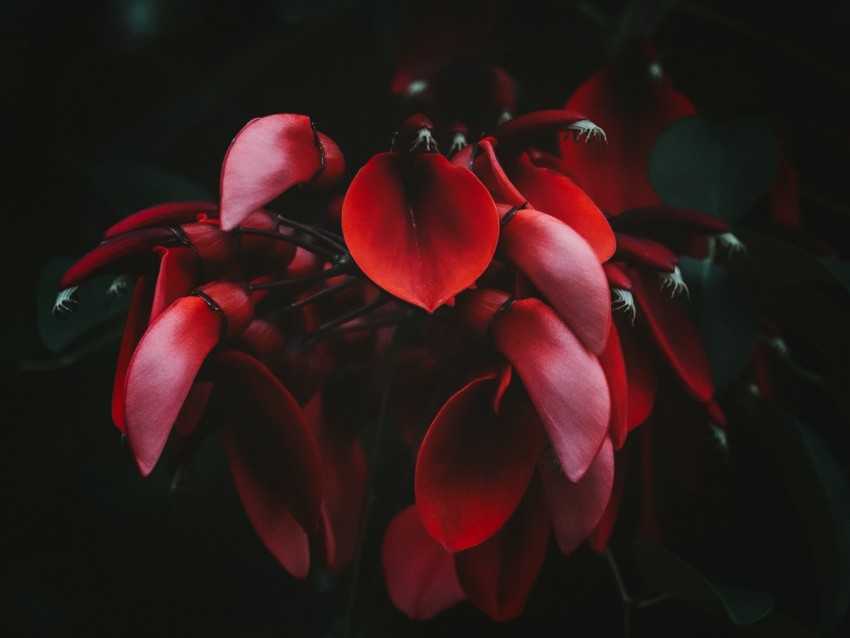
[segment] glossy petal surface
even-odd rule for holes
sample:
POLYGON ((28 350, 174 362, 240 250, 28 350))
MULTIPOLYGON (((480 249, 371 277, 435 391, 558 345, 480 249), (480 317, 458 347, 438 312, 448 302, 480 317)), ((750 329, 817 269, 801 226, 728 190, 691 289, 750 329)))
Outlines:
POLYGON ((493 320, 492 330, 496 346, 509 360, 521 378, 542 421, 565 474, 574 482, 579 481, 594 461, 607 432, 610 413, 610 398, 606 378, 597 357, 583 346, 574 334, 549 306, 535 299, 523 299, 515 302, 509 311, 498 314, 493 320))
POLYGON ((498 237, 498 218, 494 204, 483 185, 466 169, 454 167, 441 155, 425 154, 412 156, 384 152, 372 158, 355 177, 343 202, 342 221, 343 233, 355 262, 373 282, 393 295, 431 312, 459 292, 470 286, 485 269, 493 255, 498 237))
POLYGON ((418 455, 415 478, 416 503, 423 523, 430 534, 450 551, 458 551, 479 544, 494 534, 516 509, 534 472, 538 450, 537 416, 531 406, 515 400, 502 402, 499 414, 493 413, 493 399, 498 389, 498 379, 483 377, 470 382, 446 403, 431 425, 424 439, 418 455))

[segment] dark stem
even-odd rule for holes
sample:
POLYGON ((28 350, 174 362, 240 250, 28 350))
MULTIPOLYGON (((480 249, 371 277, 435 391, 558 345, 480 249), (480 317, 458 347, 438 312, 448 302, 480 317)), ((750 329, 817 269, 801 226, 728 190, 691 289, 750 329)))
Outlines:
POLYGON ((610 548, 606 548, 605 553, 605 557, 615 581, 615 583, 619 592, 623 617, 623 638, 629 638, 630 634, 631 618, 631 612, 634 602, 627 590, 616 560, 610 548))
POLYGON ((345 635, 351 638, 353 634, 358 595, 358 587, 361 583, 364 551, 368 534, 372 508, 376 498, 375 489, 375 482, 384 429, 388 421, 390 392, 393 378, 398 345, 398 330, 393 330, 386 356, 383 381, 378 416, 369 456, 369 465, 363 499, 362 512, 358 532, 357 549, 352 570, 352 578, 346 614, 346 622, 345 635))
POLYGON ((287 218, 280 215, 276 215, 279 223, 288 227, 301 231, 314 237, 319 240, 323 241, 333 248, 341 252, 347 252, 347 249, 339 236, 326 230, 301 223, 287 218))
POLYGON ((321 339, 330 338, 344 334, 355 332, 371 330, 389 326, 397 325, 413 317, 412 312, 404 312, 400 314, 364 323, 347 326, 342 326, 328 331, 318 337, 311 337, 311 339, 321 339))
POLYGON ((340 316, 321 325, 305 337, 305 341, 315 341, 324 336, 331 330, 348 322, 365 315, 391 301, 391 298, 382 293, 378 298, 362 306, 340 316))
POLYGON ((273 231, 259 229, 238 227, 231 232, 242 235, 265 237, 285 242, 302 248, 328 261, 333 262, 337 260, 340 256, 340 250, 333 251, 292 235, 287 235, 273 231))
POLYGON ((292 278, 258 283, 249 285, 252 291, 271 289, 320 281, 342 274, 346 274, 348 267, 348 262, 342 262, 336 264, 330 268, 314 273, 292 278))
POLYGON ((359 280, 355 278, 349 278, 342 282, 321 290, 317 292, 274 311, 272 314, 276 315, 285 313, 295 309, 300 308, 330 296, 340 291, 348 288, 356 284, 359 280))

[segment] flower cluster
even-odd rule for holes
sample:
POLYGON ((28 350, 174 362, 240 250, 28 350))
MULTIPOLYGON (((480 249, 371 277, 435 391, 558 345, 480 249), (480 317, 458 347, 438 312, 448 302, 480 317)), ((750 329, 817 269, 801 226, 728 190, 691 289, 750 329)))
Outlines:
POLYGON ((416 460, 411 501, 389 524, 383 539, 382 562, 390 598, 408 616, 426 619, 466 598, 495 620, 519 616, 546 558, 550 536, 567 556, 585 541, 602 552, 615 526, 629 458, 643 452, 624 448, 629 432, 648 421, 656 406, 674 401, 701 415, 706 427, 722 428, 726 420, 716 401, 706 352, 686 309, 687 291, 679 266, 680 255, 720 257, 740 248, 725 221, 701 212, 663 205, 646 180, 646 162, 653 142, 668 125, 695 110, 664 76, 650 49, 644 48, 624 98, 622 69, 613 63, 584 84, 565 107, 516 115, 516 85, 500 67, 470 63, 468 86, 477 94, 474 105, 453 113, 453 65, 402 56, 394 89, 419 111, 399 124, 389 151, 375 154, 348 182, 341 150, 304 115, 278 114, 252 120, 238 133, 224 158, 219 202, 176 202, 143 210, 110 227, 101 243, 64 274, 56 312, 73 310, 75 288, 102 272, 120 273, 115 288, 132 285, 133 296, 116 370, 112 414, 144 476, 152 471, 168 445, 170 467, 178 470, 212 431, 222 431, 236 490, 259 537, 289 574, 304 579, 313 559, 335 571, 345 568, 357 553, 370 472, 361 440, 363 410, 346 410, 352 384, 367 413, 384 422, 390 412, 416 460), (317 196, 312 219, 275 213, 275 199, 294 188, 345 193, 337 201, 317 196), (674 395, 658 402, 659 374, 677 379, 674 395))

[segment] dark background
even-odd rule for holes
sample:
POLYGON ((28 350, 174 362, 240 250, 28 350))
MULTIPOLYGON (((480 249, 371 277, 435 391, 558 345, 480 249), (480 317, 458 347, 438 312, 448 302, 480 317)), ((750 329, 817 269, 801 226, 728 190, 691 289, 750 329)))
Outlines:
MULTIPOLYGON (((171 199, 216 198, 221 160, 232 136, 251 118, 277 112, 307 113, 343 148, 351 174, 373 154, 385 150, 404 109, 389 93, 393 40, 403 3, 349 0, 236 2, 189 0, 41 1, 0 2, 0 92, 3 162, 0 323, 2 394, 0 544, 0 629, 5 635, 124 634, 183 635, 343 635, 351 576, 335 581, 317 571, 304 584, 293 581, 268 556, 243 516, 215 441, 176 490, 165 468, 142 481, 109 418, 109 404, 121 314, 54 353, 39 337, 39 276, 52 259, 78 257, 95 244, 106 226, 140 208, 171 199)), ((837 0, 798 2, 702 2, 675 2, 654 36, 670 75, 702 113, 718 118, 755 115, 768 120, 799 170, 804 222, 846 256, 846 224, 850 211, 850 50, 850 4, 837 0)), ((605 60, 625 2, 536 2, 507 2, 484 53, 519 80, 522 109, 562 107, 571 91, 605 60)), ((511 635, 530 631, 542 636, 569 627, 574 635, 619 635, 618 609, 608 581, 590 582, 584 592, 569 592, 584 608, 558 613, 556 568, 577 570, 596 559, 581 551, 569 568, 557 558, 538 584, 525 620, 496 627, 466 604, 432 625, 408 624, 391 608, 374 573, 355 627, 371 635, 422 634, 511 635)), ((670 624, 680 634, 732 632, 691 611, 669 607, 634 618, 634 635, 656 635, 670 624)), ((775 560, 805 560, 806 555, 779 544, 775 560)), ((794 548, 793 533, 782 541, 794 548)))

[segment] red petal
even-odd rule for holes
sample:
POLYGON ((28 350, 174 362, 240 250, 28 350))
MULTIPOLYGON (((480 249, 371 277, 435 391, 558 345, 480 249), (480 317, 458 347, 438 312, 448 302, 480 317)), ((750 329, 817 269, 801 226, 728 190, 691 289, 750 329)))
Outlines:
POLYGON ((497 347, 514 366, 539 414, 565 474, 574 482, 579 481, 594 461, 607 433, 610 413, 610 397, 605 375, 597 357, 585 348, 549 306, 535 299, 517 300, 508 311, 497 314, 492 323, 492 331, 497 347))
POLYGON ((515 117, 497 127, 492 135, 502 143, 510 143, 516 145, 520 145, 538 135, 546 133, 552 134, 568 130, 569 126, 579 121, 588 119, 585 115, 575 110, 561 109, 552 109, 532 112, 515 117))
POLYGON ((187 437, 195 431, 205 413, 214 385, 211 381, 196 381, 193 384, 188 394, 174 423, 173 430, 179 435, 183 437, 187 437))
POLYGON ((651 77, 648 70, 650 61, 643 55, 628 51, 622 58, 599 71, 576 91, 565 107, 584 112, 607 133, 608 144, 585 144, 566 140, 561 143, 561 152, 577 182, 605 212, 616 214, 627 209, 660 203, 647 178, 647 161, 654 144, 662 132, 679 118, 696 113, 693 104, 677 92, 667 76, 657 80, 651 77))
POLYGON ((611 397, 611 413, 609 425, 609 435, 616 450, 620 449, 625 441, 628 430, 628 405, 629 393, 625 360, 617 331, 616 324, 612 321, 610 325, 608 338, 605 349, 599 357, 600 363, 605 373, 611 397))
POLYGON ((633 290, 639 310, 638 316, 644 318, 656 343, 689 394, 699 401, 707 402, 713 394, 713 384, 708 359, 699 335, 681 304, 667 293, 654 281, 633 267, 627 273, 633 284, 633 290))
POLYGON ((666 247, 654 241, 640 237, 634 237, 616 233, 617 251, 617 258, 639 263, 658 270, 673 272, 678 264, 678 256, 666 247))
POLYGON ((533 474, 539 449, 538 440, 538 419, 531 405, 518 401, 504 400, 498 415, 493 412, 493 397, 498 388, 498 380, 493 375, 473 380, 450 399, 443 407, 428 430, 417 458, 415 481, 416 504, 424 526, 432 536, 450 551, 457 551, 477 545, 493 535, 513 513, 524 494, 533 474))
POLYGON ((622 262, 606 262, 603 266, 610 288, 617 288, 628 291, 632 291, 632 286, 630 281, 623 270, 625 266, 622 262))
POLYGON ((614 455, 614 482, 612 488, 611 495, 606 508, 596 527, 587 537, 588 545, 597 552, 604 552, 607 546, 614 529, 620 509, 620 505, 624 491, 626 477, 628 472, 629 460, 629 452, 627 448, 614 455))
POLYGON ((149 250, 155 246, 172 243, 176 237, 169 228, 150 228, 121 235, 104 241, 81 258, 65 272, 59 283, 60 290, 79 285, 87 280, 104 273, 135 270, 146 261, 154 263, 149 250))
POLYGON ((600 263, 608 260, 614 253, 616 245, 613 232, 603 213, 586 193, 567 177, 550 169, 538 167, 533 164, 527 154, 523 154, 507 169, 512 181, 532 207, 553 216, 570 226, 588 242, 596 253, 600 263))
POLYGON ((221 226, 226 232, 236 227, 248 216, 293 186, 311 181, 322 168, 321 154, 309 116, 292 114, 277 114, 251 120, 235 137, 224 159, 221 177, 221 226))
POLYGON ((222 327, 221 317, 209 308, 206 302, 199 297, 183 297, 173 304, 151 324, 135 351, 128 367, 125 392, 125 412, 127 434, 131 450, 141 473, 146 476, 151 472, 161 453, 170 431, 200 367, 208 354, 218 342, 222 327))
POLYGON ((295 578, 304 579, 309 574, 310 560, 308 535, 292 514, 277 490, 278 486, 267 482, 259 475, 258 468, 251 465, 257 458, 248 458, 244 455, 237 431, 242 427, 229 420, 224 427, 225 444, 229 463, 236 488, 244 508, 257 534, 278 562, 295 578))
POLYGON ((193 289, 197 282, 199 270, 199 265, 197 255, 190 247, 175 247, 173 248, 155 248, 162 256, 159 272, 157 277, 150 317, 151 322, 179 298, 187 295, 193 289))
POLYGON ((502 227, 500 246, 508 258, 532 281, 587 348, 598 354, 604 348, 611 319, 610 293, 604 272, 593 250, 585 240, 570 227, 551 216, 529 209, 522 209, 502 227))
MULTIPOLYGON (((216 387, 231 394, 230 426, 225 433, 231 470, 240 489, 240 495, 251 518, 267 501, 253 502, 252 493, 257 492, 268 496, 285 507, 307 531, 318 528, 322 498, 322 460, 306 417, 295 399, 264 365, 252 356, 235 350, 216 356, 217 377, 216 387)), ((273 539, 266 540, 268 530, 257 527, 258 534, 269 544, 273 539)))
POLYGON ((550 466, 541 464, 540 473, 550 509, 555 537, 560 551, 565 555, 570 555, 594 529, 602 517, 610 500, 614 478, 614 459, 611 441, 606 439, 594 463, 580 482, 572 484, 558 471, 550 466))
POLYGON ((118 429, 122 432, 126 432, 126 427, 124 411, 125 399, 125 386, 127 370, 129 363, 138 344, 147 329, 151 312, 151 305, 154 292, 150 279, 146 277, 139 277, 134 288, 127 319, 125 325, 120 346, 113 388, 111 408, 113 421, 118 429))
POLYGON ((372 158, 355 177, 343 202, 342 221, 343 233, 354 260, 372 281, 395 296, 432 312, 454 295, 471 285, 486 268, 494 253, 499 231, 498 216, 493 202, 483 185, 466 169, 454 167, 442 156, 433 154, 403 155, 396 153, 383 153, 372 158))
POLYGON ((458 553, 455 557, 458 578, 469 600, 496 621, 505 621, 514 618, 522 613, 531 590, 538 576, 547 552, 550 529, 550 522, 545 500, 539 482, 535 480, 530 486, 527 495, 513 516, 497 534, 481 545, 458 553))
POLYGON ((653 237, 665 237, 672 232, 680 234, 706 234, 710 235, 726 232, 730 230, 729 224, 722 219, 713 215, 696 210, 659 205, 632 209, 623 212, 613 219, 612 223, 617 231, 632 234, 653 237))
POLYGON ((627 407, 628 405, 627 428, 630 432, 645 421, 653 410, 657 388, 657 368, 655 359, 652 353, 647 350, 646 344, 638 341, 638 336, 633 325, 619 315, 615 321, 626 368, 626 375, 628 392, 627 407))
POLYGON ((488 189, 496 201, 506 203, 512 206, 521 206, 526 204, 526 199, 517 189, 508 177, 496 156, 494 148, 489 138, 479 141, 477 146, 481 149, 481 153, 473 162, 473 170, 475 174, 488 189))
POLYGON ((457 578, 453 555, 448 552, 427 533, 421 522, 415 506, 410 506, 394 517, 387 528, 382 549, 382 564, 389 596, 395 606, 408 616, 420 620, 427 620, 462 601, 465 597, 457 578))
POLYGON ((175 202, 156 205, 137 212, 118 222, 107 230, 104 234, 104 238, 111 238, 117 235, 136 230, 158 226, 177 226, 187 223, 199 221, 199 216, 217 217, 218 208, 217 204, 208 202, 193 202, 175 202))

